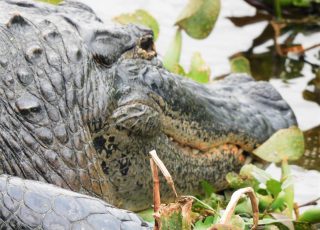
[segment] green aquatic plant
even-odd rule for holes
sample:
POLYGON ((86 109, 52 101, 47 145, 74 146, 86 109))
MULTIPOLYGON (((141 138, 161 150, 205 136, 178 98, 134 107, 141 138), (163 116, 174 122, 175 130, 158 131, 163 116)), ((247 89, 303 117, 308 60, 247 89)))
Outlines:
MULTIPOLYGON (((166 68, 172 72, 185 76, 202 83, 207 83, 210 79, 211 70, 201 56, 199 52, 194 53, 191 59, 191 63, 188 72, 180 63, 180 58, 182 51, 183 37, 183 33, 195 39, 204 39, 210 35, 218 18, 220 10, 220 0, 190 0, 186 6, 182 11, 174 24, 176 27, 176 32, 166 52, 163 57, 163 63, 166 68)), ((122 14, 114 18, 114 20, 122 24, 137 23, 148 27, 153 30, 156 38, 159 33, 159 29, 158 24, 152 16, 143 10, 138 10, 133 13, 122 14), (143 16, 140 15, 136 12, 143 12, 143 16)))

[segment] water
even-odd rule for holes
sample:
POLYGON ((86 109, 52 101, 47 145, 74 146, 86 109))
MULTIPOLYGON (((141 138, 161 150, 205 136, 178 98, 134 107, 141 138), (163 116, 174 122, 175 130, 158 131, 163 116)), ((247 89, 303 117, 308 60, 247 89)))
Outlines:
MULTIPOLYGON (((253 39, 260 35, 263 30, 267 26, 267 22, 261 22, 240 28, 235 26, 227 17, 236 17, 254 15, 256 10, 243 1, 227 0, 222 1, 222 10, 213 33, 206 40, 195 40, 190 38, 184 34, 181 62, 184 67, 189 66, 190 60, 193 52, 200 51, 203 57, 211 67, 213 76, 219 76, 230 72, 229 57, 234 54, 241 51, 247 51, 252 45, 253 39)), ((281 64, 288 64, 289 60, 285 60, 273 59, 272 52, 269 52, 268 47, 273 45, 273 41, 269 40, 262 45, 253 49, 255 54, 259 53, 259 58, 263 58, 257 65, 267 62, 265 57, 270 57, 273 64, 272 68, 263 71, 258 65, 258 73, 254 73, 257 79, 268 77, 281 77, 281 79, 274 78, 269 81, 281 94, 288 102, 296 114, 299 126, 303 130, 307 130, 320 125, 320 106, 316 103, 312 101, 306 101, 303 96, 303 91, 308 90, 314 93, 314 97, 320 104, 320 86, 316 87, 308 84, 314 77, 312 70, 312 66, 299 61, 293 61, 297 57, 293 57, 291 62, 295 64, 299 71, 296 73, 287 65, 281 64), (289 80, 283 79, 288 76, 301 74, 303 76, 289 80)), ((151 13, 158 21, 160 25, 160 35, 156 44, 158 52, 160 56, 164 54, 175 32, 173 25, 175 20, 187 1, 183 0, 163 0, 159 1, 153 0, 82 0, 83 2, 92 7, 101 18, 106 22, 111 22, 111 18, 122 13, 131 12, 140 8, 144 9, 151 13)), ((301 204, 309 201, 320 196, 320 175, 319 171, 313 170, 306 170, 297 166, 293 166, 292 169, 295 180, 296 201, 301 204)), ((295 41, 303 44, 306 48, 319 42, 320 33, 315 33, 310 36, 299 34, 295 41)), ((320 47, 307 53, 306 59, 307 61, 320 66, 320 47)), ((280 177, 280 169, 272 164, 267 170, 276 177, 280 177)), ((319 159, 316 162, 312 156, 310 160, 315 165, 312 167, 320 168, 319 159)), ((282 36, 279 41, 286 39, 286 36, 282 36)), ((319 130, 316 135, 320 135, 319 130)), ((320 149, 319 144, 316 148, 320 149)))

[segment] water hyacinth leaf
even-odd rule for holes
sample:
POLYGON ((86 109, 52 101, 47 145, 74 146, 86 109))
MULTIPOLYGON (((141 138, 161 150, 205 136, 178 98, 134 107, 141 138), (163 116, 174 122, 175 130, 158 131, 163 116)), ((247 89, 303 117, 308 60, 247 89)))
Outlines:
POLYGON ((182 40, 182 35, 181 30, 177 30, 173 40, 170 44, 168 49, 163 58, 163 65, 164 65, 166 69, 173 72, 177 67, 179 64, 181 54, 182 40))
POLYGON ((206 230, 212 225, 215 223, 216 223, 217 219, 215 217, 211 216, 210 216, 206 218, 205 219, 204 221, 200 220, 196 222, 193 229, 196 230, 206 230))
MULTIPOLYGON (((285 200, 287 207, 284 211, 284 212, 288 217, 292 218, 294 206, 294 189, 293 184, 289 186, 288 186, 283 190, 285 193, 285 200)), ((291 173, 290 167, 288 164, 287 158, 282 160, 281 169, 281 177, 282 181, 292 176, 291 173)))
POLYGON ((185 31, 190 37, 197 39, 203 39, 207 37, 211 32, 219 15, 220 9, 220 0, 190 0, 178 18, 175 24, 185 31))
POLYGON ((241 177, 245 177, 249 180, 250 180, 254 179, 263 184, 265 184, 268 180, 272 179, 271 175, 269 174, 265 171, 252 164, 248 164, 243 166, 240 171, 240 175, 241 177))
POLYGON ((273 199, 271 195, 262 195, 258 193, 256 194, 259 200, 259 211, 264 213, 265 209, 269 208, 271 204, 273 201, 273 199))
POLYGON ((231 224, 234 228, 232 229, 245 229, 245 223, 243 219, 238 215, 233 215, 235 216, 232 216, 230 225, 231 224))
POLYGON ((293 5, 299 7, 309 7, 311 5, 311 1, 313 0, 292 0, 293 5))
POLYGON ((284 159, 293 160, 297 160, 303 155, 304 151, 304 139, 302 131, 294 126, 287 129, 282 129, 278 131, 274 134, 265 142, 263 144, 253 151, 253 155, 254 154, 265 161, 278 163, 284 159))
POLYGON ((312 207, 314 208, 310 208, 302 213, 299 218, 298 220, 302 222, 315 223, 320 223, 320 207, 312 207))
POLYGON ((272 197, 277 197, 279 193, 280 193, 282 189, 281 187, 281 183, 278 181, 273 179, 266 181, 267 190, 274 196, 272 197))
POLYGON ((270 207, 271 210, 283 210, 285 208, 286 202, 286 193, 283 191, 281 191, 276 198, 277 199, 274 199, 270 207))
POLYGON ((172 70, 170 71, 172 72, 179 75, 185 76, 186 74, 184 68, 179 64, 175 64, 177 65, 174 65, 172 70))
POLYGON ((294 223, 295 230, 317 230, 320 228, 315 227, 317 226, 310 223, 297 221, 292 222, 294 223))
POLYGON ((133 24, 143 25, 144 26, 150 28, 153 32, 154 36, 154 40, 156 40, 158 38, 159 32, 159 25, 156 19, 150 14, 146 11, 141 9, 139 9, 132 13, 125 13, 120 15, 113 18, 113 20, 121 24, 125 24, 124 25, 132 23, 133 24))
POLYGON ((237 173, 233 172, 229 172, 226 176, 226 180, 231 188, 236 189, 242 188, 243 187, 248 187, 246 186, 245 186, 245 182, 237 173))
POLYGON ((295 230, 293 222, 293 220, 284 215, 280 213, 271 213, 271 216, 276 219, 279 223, 283 225, 289 230, 295 230))
POLYGON ((57 5, 62 2, 64 1, 62 0, 36 0, 38 1, 48 3, 55 5, 57 5))
POLYGON ((238 203, 235 209, 235 213, 238 214, 247 214, 252 215, 252 208, 251 203, 249 199, 244 199, 242 202, 238 203))
POLYGON ((187 77, 188 77, 198 82, 203 83, 208 83, 210 78, 211 71, 210 68, 205 62, 201 56, 202 55, 198 52, 195 52, 192 57, 191 62, 189 73, 187 73, 187 77))
POLYGON ((232 58, 231 58, 230 62, 231 70, 232 73, 246 73, 250 75, 251 75, 250 64, 249 60, 243 56, 237 56, 232 58))
POLYGON ((145 210, 144 210, 140 212, 137 213, 142 219, 148 222, 149 222, 153 223, 154 221, 154 216, 153 218, 154 210, 152 209, 147 209, 145 210))

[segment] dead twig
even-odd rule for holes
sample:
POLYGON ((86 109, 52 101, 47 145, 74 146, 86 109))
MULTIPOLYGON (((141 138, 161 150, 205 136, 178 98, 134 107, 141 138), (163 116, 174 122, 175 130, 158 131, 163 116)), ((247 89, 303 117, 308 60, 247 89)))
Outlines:
POLYGON ((320 201, 320 197, 319 197, 315 199, 306 203, 302 204, 298 206, 299 208, 307 206, 316 205, 318 204, 318 201, 320 201))
POLYGON ((178 197, 173 180, 171 175, 167 169, 164 164, 158 156, 155 150, 153 150, 148 153, 151 155, 152 159, 159 168, 162 173, 164 176, 168 184, 172 189, 174 193, 176 198, 178 197))
MULTIPOLYGON (((154 209, 154 213, 156 213, 159 211, 161 203, 160 194, 160 186, 158 174, 158 170, 156 165, 152 158, 150 160, 150 164, 152 173, 153 181, 153 191, 154 209)), ((159 230, 159 222, 158 218, 155 218, 155 223, 154 230, 159 230)))

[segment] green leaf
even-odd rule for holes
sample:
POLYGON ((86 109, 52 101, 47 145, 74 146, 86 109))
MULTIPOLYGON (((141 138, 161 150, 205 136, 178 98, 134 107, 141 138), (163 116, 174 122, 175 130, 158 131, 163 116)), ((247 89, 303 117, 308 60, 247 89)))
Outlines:
MULTIPOLYGON (((283 229, 284 227, 284 229, 291 230, 295 230, 293 222, 294 221, 290 218, 289 218, 281 213, 271 213, 271 216, 275 219, 282 225, 283 225, 283 228, 280 228, 283 229)), ((278 226, 280 226, 279 224, 278 226)))
POLYGON ((200 220, 196 222, 193 229, 196 230, 207 230, 212 224, 216 223, 215 220, 216 222, 216 218, 212 216, 210 216, 206 218, 203 222, 200 220))
POLYGON ((293 5, 299 7, 309 7, 311 5, 311 1, 313 0, 292 0, 293 5))
POLYGON ((153 218, 154 210, 152 209, 148 209, 141 211, 137 213, 141 218, 147 222, 149 222, 153 223, 154 221, 154 216, 153 218))
POLYGON ((281 191, 276 198, 277 199, 274 199, 270 207, 270 208, 272 211, 279 210, 283 210, 286 204, 286 193, 283 191, 281 191))
POLYGON ((250 64, 249 60, 243 56, 238 56, 236 57, 235 57, 230 60, 231 70, 232 73, 246 73, 250 75, 251 75, 250 64))
POLYGON ((62 2, 64 1, 62 0, 36 0, 38 1, 48 3, 55 5, 57 5, 62 2))
MULTIPOLYGON (((285 193, 285 201, 287 205, 287 207, 285 211, 284 212, 288 217, 292 218, 294 205, 294 189, 293 184, 289 186, 288 186, 283 190, 285 193)), ((290 167, 286 159, 283 159, 281 167, 281 171, 282 173, 281 177, 282 181, 283 181, 288 178, 291 177, 291 172, 290 167)))
POLYGON ((173 73, 184 76, 186 75, 184 68, 179 64, 176 64, 171 71, 173 73))
POLYGON ((230 221, 231 222, 230 225, 232 225, 233 229, 245 229, 245 223, 243 219, 238 215, 234 215, 234 217, 233 215, 230 221))
POLYGON ((113 18, 113 20, 121 24, 125 24, 124 25, 132 23, 133 24, 137 24, 145 26, 149 28, 153 31, 154 35, 154 39, 155 41, 158 37, 159 31, 159 25, 155 18, 150 14, 146 11, 141 9, 139 9, 132 13, 128 13, 122 14, 113 18))
POLYGON ((266 184, 267 190, 274 196, 272 197, 277 197, 280 192, 282 191, 281 184, 279 181, 272 179, 271 179, 266 182, 266 184))
POLYGON ((262 195, 258 193, 256 194, 259 200, 259 208, 260 212, 264 212, 267 207, 268 209, 273 201, 273 197, 272 199, 271 195, 262 195))
POLYGON ((206 198, 207 197, 210 197, 213 192, 214 194, 214 189, 212 185, 211 184, 204 180, 200 181, 200 184, 202 188, 205 193, 206 198))
POLYGON ((176 22, 175 25, 177 25, 187 33, 190 37, 198 39, 203 39, 207 37, 211 32, 219 15, 220 9, 220 0, 189 0, 188 4, 183 10, 176 22))
POLYGON ((295 127, 291 127, 287 129, 282 129, 278 131, 274 134, 265 142, 259 147, 253 151, 253 154, 266 161, 271 162, 275 162, 277 163, 284 159, 293 160, 297 160, 303 155, 304 151, 304 139, 303 134, 299 128, 295 127))
POLYGON ((190 70, 186 77, 188 77, 196 81, 201 83, 205 83, 209 82, 211 72, 210 68, 205 62, 201 56, 201 55, 199 52, 195 52, 192 57, 191 61, 190 70))
POLYGON ((315 223, 320 223, 320 207, 312 207, 314 208, 310 208, 301 214, 298 220, 302 222, 315 223))
POLYGON ((173 40, 170 44, 168 49, 163 58, 163 64, 165 67, 167 69, 172 72, 176 69, 179 64, 181 53, 182 41, 182 37, 181 30, 177 30, 175 36, 173 40))
POLYGON ((271 175, 269 174, 265 171, 252 164, 247 164, 242 167, 240 171, 240 176, 248 178, 248 180, 253 179, 254 179, 263 184, 265 184, 268 180, 272 179, 271 175))
POLYGON ((238 214, 247 214, 252 215, 252 207, 251 203, 249 199, 244 199, 242 202, 238 203, 235 209, 235 213, 238 214))

